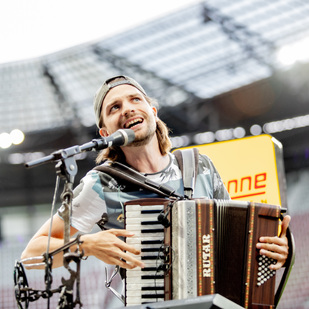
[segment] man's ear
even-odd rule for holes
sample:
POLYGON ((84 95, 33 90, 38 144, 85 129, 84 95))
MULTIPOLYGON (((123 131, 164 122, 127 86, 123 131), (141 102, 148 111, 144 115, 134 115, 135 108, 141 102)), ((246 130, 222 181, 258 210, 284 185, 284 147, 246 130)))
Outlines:
POLYGON ((106 129, 104 128, 100 128, 99 133, 102 137, 106 137, 109 136, 109 135, 106 129))
POLYGON ((152 106, 151 107, 152 109, 155 117, 157 120, 157 111, 156 107, 152 106))

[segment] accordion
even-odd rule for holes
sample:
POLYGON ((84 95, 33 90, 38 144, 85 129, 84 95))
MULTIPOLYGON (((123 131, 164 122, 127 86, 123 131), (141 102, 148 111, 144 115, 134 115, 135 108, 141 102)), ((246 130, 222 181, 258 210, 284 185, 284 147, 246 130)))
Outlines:
POLYGON ((278 228, 281 211, 280 206, 258 203, 237 201, 197 199, 172 201, 167 199, 156 198, 135 200, 125 203, 124 208, 125 228, 135 233, 134 237, 125 239, 127 243, 141 249, 141 258, 145 265, 145 269, 138 269, 126 270, 125 281, 125 305, 129 306, 168 300, 192 298, 205 295, 218 293, 235 303, 245 308, 273 308, 275 295, 275 271, 270 270, 268 266, 275 261, 259 255, 256 245, 260 236, 278 236, 278 228))

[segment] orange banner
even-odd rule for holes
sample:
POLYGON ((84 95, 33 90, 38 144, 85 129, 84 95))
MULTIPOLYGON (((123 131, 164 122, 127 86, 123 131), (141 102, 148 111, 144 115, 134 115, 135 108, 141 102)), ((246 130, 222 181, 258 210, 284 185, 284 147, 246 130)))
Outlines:
POLYGON ((190 148, 194 147, 199 149, 200 153, 209 156, 219 172, 232 199, 259 202, 284 206, 282 197, 285 193, 285 180, 284 171, 282 171, 283 165, 282 145, 275 139, 268 135, 259 135, 235 140, 213 143, 212 144, 198 145, 185 148, 190 148))

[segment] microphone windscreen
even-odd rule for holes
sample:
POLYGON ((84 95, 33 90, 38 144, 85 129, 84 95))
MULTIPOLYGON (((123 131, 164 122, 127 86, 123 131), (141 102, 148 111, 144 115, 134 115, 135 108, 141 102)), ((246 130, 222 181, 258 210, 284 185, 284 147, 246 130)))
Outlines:
POLYGON ((125 137, 125 143, 122 145, 125 146, 129 144, 135 140, 135 132, 133 130, 129 129, 122 129, 118 131, 122 131, 125 137))
POLYGON ((108 147, 113 146, 125 146, 134 141, 135 137, 135 134, 133 130, 129 129, 120 129, 118 130, 106 138, 106 141, 108 145, 108 147))

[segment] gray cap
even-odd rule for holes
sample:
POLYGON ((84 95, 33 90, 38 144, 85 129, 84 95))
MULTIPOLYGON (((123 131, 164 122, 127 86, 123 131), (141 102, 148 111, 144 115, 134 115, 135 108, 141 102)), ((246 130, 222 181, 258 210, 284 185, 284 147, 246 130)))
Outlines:
POLYGON ((94 108, 96 124, 100 129, 100 124, 99 126, 100 120, 101 112, 103 101, 109 90, 117 86, 125 84, 131 85, 138 89, 140 91, 146 96, 146 93, 139 83, 138 83, 133 79, 129 77, 122 75, 118 76, 117 76, 107 79, 97 91, 94 98, 94 108), (113 80, 117 79, 117 81, 113 80))

